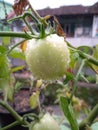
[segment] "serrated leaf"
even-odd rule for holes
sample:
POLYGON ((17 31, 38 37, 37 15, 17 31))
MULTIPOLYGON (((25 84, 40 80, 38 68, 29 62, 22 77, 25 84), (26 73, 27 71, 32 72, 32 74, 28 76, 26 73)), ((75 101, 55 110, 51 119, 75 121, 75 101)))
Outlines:
POLYGON ((64 114, 68 120, 70 124, 72 130, 79 130, 78 124, 73 111, 71 104, 69 104, 68 99, 65 97, 61 96, 60 99, 60 104, 62 109, 64 113, 64 114))
POLYGON ((12 50, 9 55, 11 58, 16 58, 20 59, 25 60, 25 56, 21 49, 20 48, 16 48, 12 50))

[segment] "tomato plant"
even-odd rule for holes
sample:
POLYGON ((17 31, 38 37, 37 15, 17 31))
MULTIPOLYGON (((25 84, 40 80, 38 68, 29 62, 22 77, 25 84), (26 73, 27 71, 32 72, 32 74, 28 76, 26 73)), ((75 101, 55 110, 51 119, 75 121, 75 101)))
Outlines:
MULTIPOLYGON (((88 113, 87 117, 78 124, 75 114, 73 110, 73 102, 77 103, 78 99, 73 101, 77 88, 77 83, 80 77, 87 82, 89 82, 83 74, 83 69, 86 64, 98 74, 98 56, 97 54, 98 50, 98 46, 93 50, 91 55, 85 51, 84 51, 86 47, 79 47, 77 48, 73 46, 66 40, 64 31, 60 25, 59 21, 53 16, 48 15, 44 17, 42 17, 33 9, 28 0, 24 1, 20 0, 13 5, 15 13, 20 16, 18 16, 12 20, 22 19, 26 25, 28 29, 24 29, 24 32, 12 32, 14 31, 6 32, 0 32, 0 36, 5 38, 12 37, 24 38, 22 41, 12 46, 8 47, 9 43, 8 45, 5 41, 0 47, 0 90, 6 90, 3 92, 7 92, 5 100, 0 100, 0 105, 2 106, 10 112, 16 120, 16 121, 9 125, 3 128, 0 128, 0 130, 5 130, 19 124, 30 128, 30 130, 60 130, 59 124, 55 121, 51 115, 46 113, 43 117, 38 120, 34 119, 39 117, 40 113, 43 113, 41 106, 39 98, 40 97, 40 93, 42 89, 47 89, 47 87, 50 82, 54 82, 61 86, 64 91, 61 91, 59 98, 61 108, 66 118, 67 119, 72 130, 84 130, 91 129, 91 125, 95 122, 98 114, 98 104, 88 113), (14 83, 10 82, 10 76, 12 72, 17 69, 11 69, 9 57, 14 58, 20 58, 23 60, 25 60, 32 73, 34 78, 38 79, 42 79, 40 85, 37 84, 33 93, 30 98, 30 107, 34 108, 38 107, 39 115, 34 115, 34 113, 31 113, 21 116, 7 103, 7 98, 13 98, 13 92, 11 97, 11 91, 14 87, 14 83), (65 91, 69 92, 71 95, 64 94, 65 91), (59 80, 62 76, 62 80, 59 80), (28 121, 29 118, 31 122, 28 121), (27 11, 24 10, 27 9, 27 11)), ((87 50, 90 48, 87 46, 87 50)), ((24 68, 22 66, 18 68, 24 68)))

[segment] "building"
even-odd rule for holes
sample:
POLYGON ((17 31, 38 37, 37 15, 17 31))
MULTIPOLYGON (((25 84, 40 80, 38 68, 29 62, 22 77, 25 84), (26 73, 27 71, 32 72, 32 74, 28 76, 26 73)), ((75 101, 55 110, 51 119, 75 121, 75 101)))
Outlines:
MULTIPOLYGON (((67 40, 72 44, 75 46, 85 45, 94 46, 98 43, 98 2, 91 6, 73 5, 75 6, 62 6, 58 8, 50 9, 52 8, 47 8, 39 10, 37 10, 38 12, 41 16, 45 16, 49 14, 51 15, 55 15, 58 19, 66 34, 67 40)), ((15 16, 14 12, 12 10, 12 5, 8 3, 4 2, 4 0, 0 0, 0 22, 0 30, 8 30, 8 26, 3 26, 4 24, 5 19, 7 14, 9 14, 8 17, 11 18, 15 16)), ((21 31, 23 26, 21 20, 17 20, 15 21, 14 21, 11 27, 14 31, 21 31)))
POLYGON ((89 6, 76 5, 74 6, 63 6, 58 8, 50 9, 52 8, 47 8, 40 10, 38 10, 38 13, 42 16, 49 15, 47 14, 54 15, 58 18, 58 19, 66 34, 68 41, 72 43, 75 46, 85 45, 94 46, 97 44, 98 44, 98 2, 94 4, 95 5, 89 6))

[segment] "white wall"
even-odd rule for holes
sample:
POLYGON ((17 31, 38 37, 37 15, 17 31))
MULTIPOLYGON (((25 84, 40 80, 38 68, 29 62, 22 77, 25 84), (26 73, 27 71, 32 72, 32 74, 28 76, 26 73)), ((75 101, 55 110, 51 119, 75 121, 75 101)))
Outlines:
POLYGON ((93 15, 93 19, 92 32, 92 37, 98 37, 98 15, 94 16, 93 15))
POLYGON ((72 44, 72 45, 76 47, 85 45, 86 46, 92 46, 92 47, 96 45, 97 43, 98 45, 98 37, 92 38, 87 37, 89 38, 86 37, 81 37, 79 38, 66 38, 66 40, 72 44))

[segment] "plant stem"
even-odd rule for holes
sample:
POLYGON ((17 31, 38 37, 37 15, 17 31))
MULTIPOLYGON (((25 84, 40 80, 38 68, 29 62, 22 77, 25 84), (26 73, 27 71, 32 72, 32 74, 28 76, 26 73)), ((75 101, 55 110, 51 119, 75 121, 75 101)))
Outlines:
POLYGON ((32 12, 36 18, 38 18, 41 22, 42 20, 42 19, 40 15, 38 14, 36 10, 34 10, 34 9, 28 0, 29 7, 30 7, 32 12))
POLYGON ((72 98, 76 91, 77 85, 76 85, 80 74, 85 64, 86 60, 85 58, 84 61, 83 59, 79 69, 77 73, 74 81, 73 90, 71 94, 70 100, 71 102, 72 98))
POLYGON ((12 116, 17 120, 21 122, 23 119, 14 109, 10 106, 7 102, 0 100, 0 105, 2 105, 5 109, 9 111, 12 116))
POLYGON ((0 130, 6 130, 11 128, 15 126, 20 124, 20 122, 18 121, 16 121, 2 128, 0 128, 0 130))
POLYGON ((97 60, 93 57, 87 54, 82 52, 83 51, 78 50, 77 51, 80 55, 82 57, 87 59, 87 61, 92 63, 97 66, 98 66, 98 60, 97 60))
POLYGON ((14 45, 11 49, 7 51, 7 55, 8 54, 16 47, 26 41, 27 40, 22 40, 22 41, 14 45))
POLYGON ((85 129, 86 125, 91 126, 91 125, 95 119, 98 115, 98 104, 96 104, 96 105, 90 113, 85 120, 82 121, 79 125, 79 130, 87 130, 85 129))
POLYGON ((28 38, 26 34, 27 33, 22 32, 18 32, 8 31, 0 31, 0 37, 15 37, 28 39, 28 38))
POLYGON ((67 41, 66 42, 69 47, 69 49, 71 49, 73 51, 78 52, 78 53, 80 56, 81 57, 84 59, 87 59, 87 61, 97 66, 98 66, 98 60, 97 60, 93 57, 85 53, 80 50, 79 50, 73 46, 67 41))

